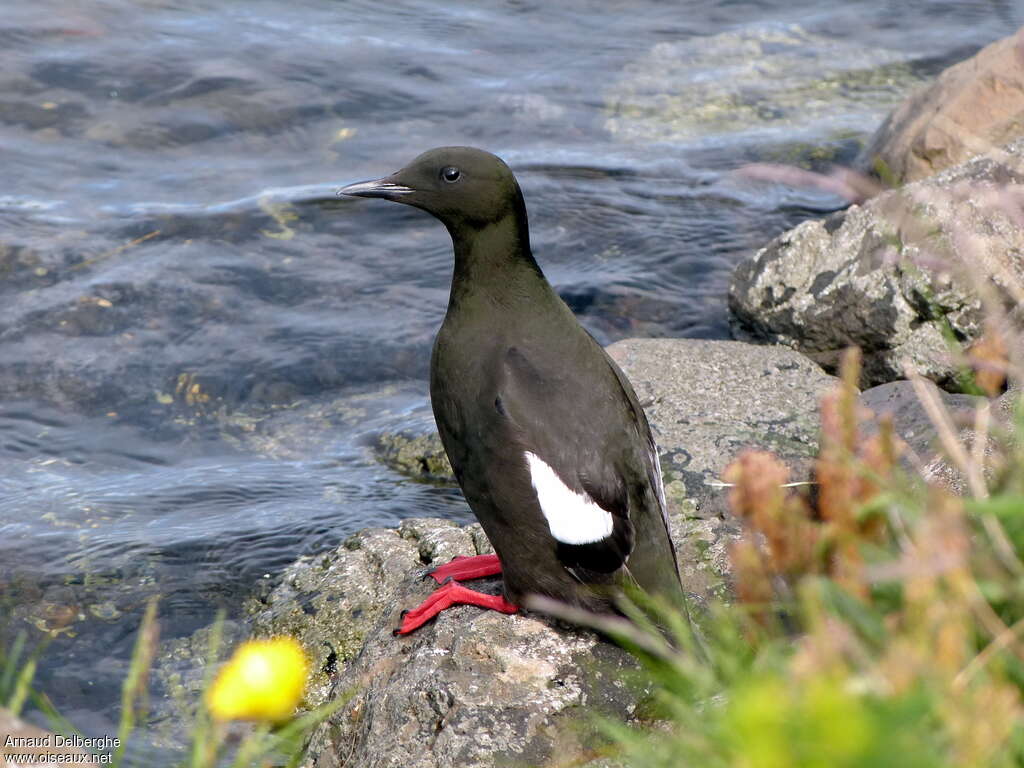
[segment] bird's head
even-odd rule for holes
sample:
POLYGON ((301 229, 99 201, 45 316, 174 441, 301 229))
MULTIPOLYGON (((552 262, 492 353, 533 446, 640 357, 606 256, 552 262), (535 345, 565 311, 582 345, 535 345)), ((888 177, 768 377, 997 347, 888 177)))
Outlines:
POLYGON ((485 151, 469 147, 443 147, 426 151, 396 173, 380 179, 352 184, 338 190, 339 195, 382 198, 413 206, 429 212, 444 223, 453 234, 482 229, 509 216, 525 218, 525 209, 518 184, 512 172, 501 159, 485 151))

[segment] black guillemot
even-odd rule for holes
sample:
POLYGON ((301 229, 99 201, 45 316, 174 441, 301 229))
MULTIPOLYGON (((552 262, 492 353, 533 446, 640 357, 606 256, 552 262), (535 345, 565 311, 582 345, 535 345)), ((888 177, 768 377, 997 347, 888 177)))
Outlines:
POLYGON ((541 595, 594 611, 609 611, 622 588, 632 585, 678 606, 684 601, 675 552, 671 539, 657 451, 647 419, 628 380, 612 359, 582 326, 545 278, 531 251, 524 199, 513 173, 499 157, 467 146, 428 150, 392 176, 345 186, 338 194, 382 198, 417 207, 435 216, 447 227, 454 244, 454 272, 447 312, 434 344, 430 373, 430 399, 441 439, 465 497, 497 554, 457 559, 430 572, 441 586, 422 605, 405 613, 396 634, 408 634, 453 604, 471 604, 513 614, 529 595, 541 595), (461 581, 500 573, 504 580, 504 595, 488 595, 465 587, 461 581))

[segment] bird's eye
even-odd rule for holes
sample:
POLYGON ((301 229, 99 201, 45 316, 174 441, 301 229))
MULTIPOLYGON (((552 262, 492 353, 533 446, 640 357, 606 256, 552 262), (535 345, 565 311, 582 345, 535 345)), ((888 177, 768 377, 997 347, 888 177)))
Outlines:
POLYGON ((441 176, 447 182, 452 183, 457 181, 460 177, 460 169, 450 166, 442 169, 441 176))

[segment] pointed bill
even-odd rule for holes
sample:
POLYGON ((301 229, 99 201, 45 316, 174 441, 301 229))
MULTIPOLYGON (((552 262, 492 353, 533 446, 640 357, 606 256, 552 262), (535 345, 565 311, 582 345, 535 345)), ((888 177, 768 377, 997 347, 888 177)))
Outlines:
POLYGON ((339 197, 345 195, 375 198, 393 199, 414 192, 412 188, 396 183, 389 176, 381 179, 361 182, 349 185, 338 189, 336 193, 339 197))

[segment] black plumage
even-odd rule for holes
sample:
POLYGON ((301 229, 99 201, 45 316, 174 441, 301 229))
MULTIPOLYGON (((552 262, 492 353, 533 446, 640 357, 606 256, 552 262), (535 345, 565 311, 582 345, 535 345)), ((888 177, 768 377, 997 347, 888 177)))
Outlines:
POLYGON ((657 453, 646 417, 626 376, 582 327, 545 278, 531 252, 525 203, 514 175, 500 158, 467 146, 429 150, 389 178, 344 187, 344 194, 385 198, 424 209, 444 223, 453 239, 455 262, 448 310, 432 351, 430 392, 437 427, 461 488, 501 561, 506 599, 519 604, 531 592, 595 610, 607 610, 616 588, 632 582, 679 605, 683 601, 675 554, 670 538, 657 453), (578 532, 569 513, 578 515, 578 532))

